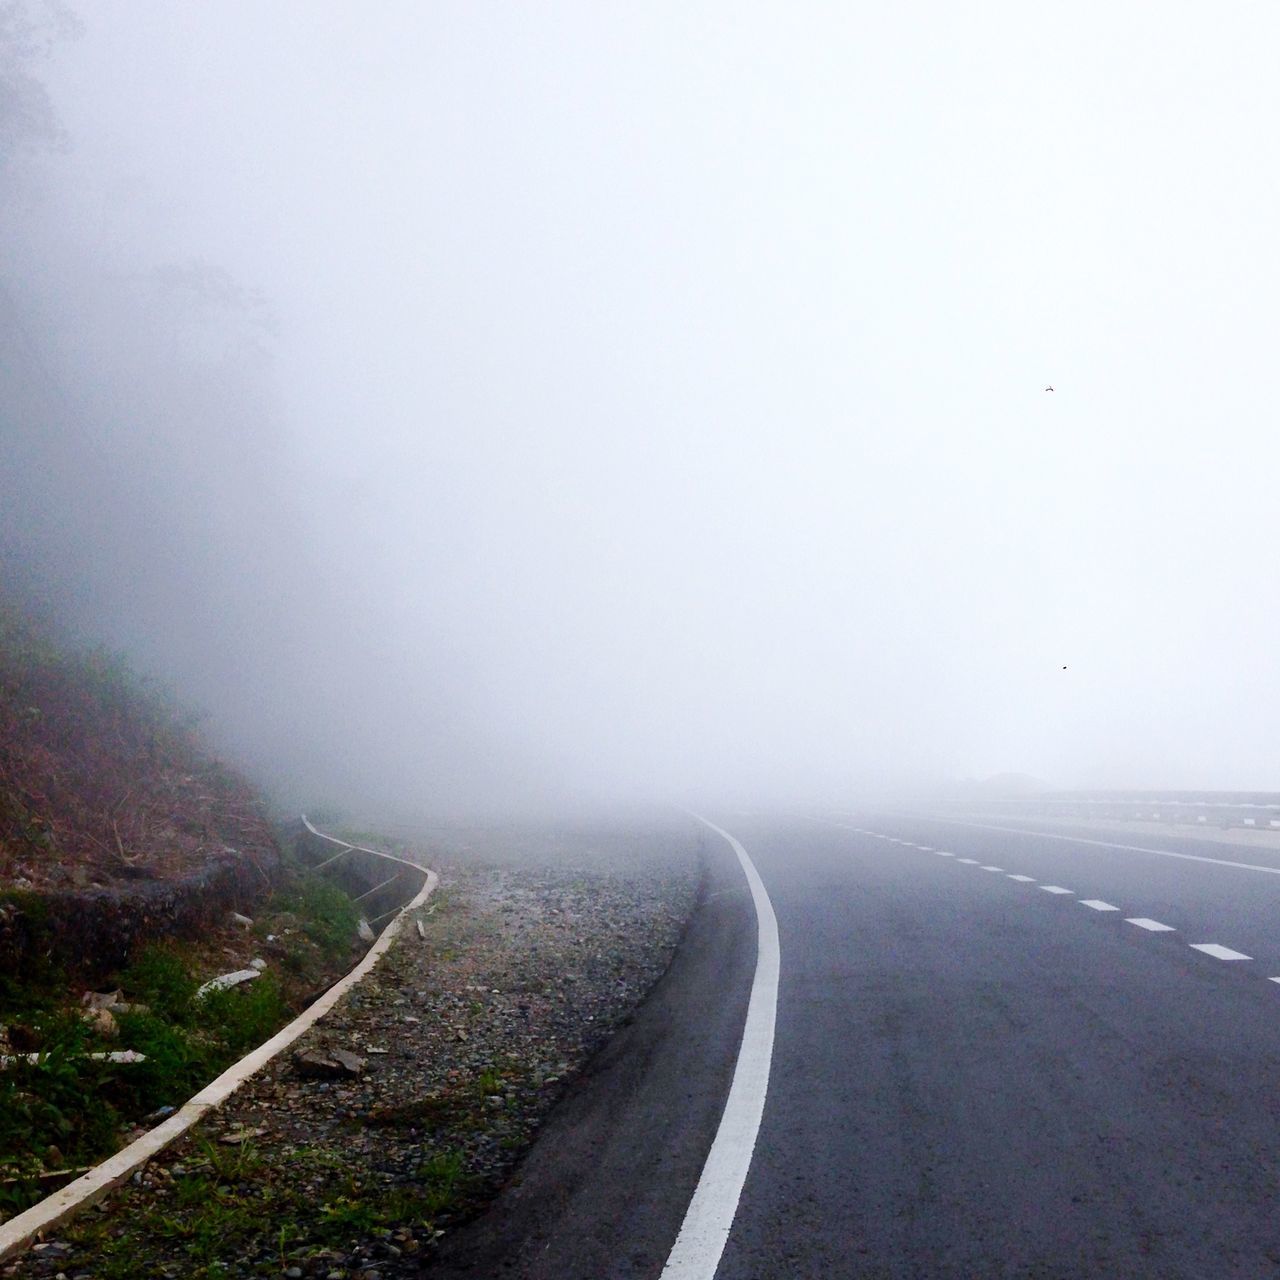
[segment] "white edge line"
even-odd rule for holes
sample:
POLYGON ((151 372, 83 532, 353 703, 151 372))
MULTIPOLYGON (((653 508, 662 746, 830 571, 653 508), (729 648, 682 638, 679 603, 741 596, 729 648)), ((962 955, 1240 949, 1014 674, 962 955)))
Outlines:
POLYGON ((775 914, 763 882, 745 849, 731 834, 695 813, 691 815, 725 839, 735 852, 751 890, 758 926, 757 960, 739 1052, 721 1120, 679 1232, 661 1274, 662 1280, 712 1280, 727 1242, 754 1151, 766 1097, 773 1047, 780 962, 780 948, 775 914))
MULTIPOLYGON (((436 872, 408 860, 358 846, 348 846, 406 865, 427 876, 418 894, 387 925, 357 965, 305 1011, 252 1052, 235 1063, 196 1094, 172 1116, 76 1180, 0 1225, 0 1262, 26 1247, 36 1236, 96 1202, 197 1123, 207 1113, 218 1108, 254 1074, 295 1041, 331 1009, 343 995, 366 976, 397 935, 407 913, 423 905, 439 883, 436 872)), ((310 832, 334 843, 344 843, 317 831, 304 816, 302 820, 310 832)))

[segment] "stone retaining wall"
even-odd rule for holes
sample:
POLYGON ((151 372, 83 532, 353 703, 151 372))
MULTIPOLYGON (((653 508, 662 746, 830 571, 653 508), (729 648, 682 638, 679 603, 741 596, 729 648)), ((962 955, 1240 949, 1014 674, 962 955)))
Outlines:
POLYGON ((229 853, 191 875, 175 881, 151 881, 110 888, 42 893, 12 890, 0 893, 0 974, 16 974, 46 967, 51 963, 88 977, 108 973, 127 963, 135 948, 145 942, 173 936, 190 936, 233 911, 244 911, 268 888, 278 866, 278 858, 229 853))
MULTIPOLYGON (((150 881, 109 888, 42 893, 20 890, 0 891, 0 975, 19 975, 55 965, 88 979, 106 975, 126 965, 138 945, 170 937, 191 937, 214 922, 222 923, 232 910, 252 915, 253 902, 269 889, 280 864, 278 857, 229 853, 191 875, 175 881, 150 881)), ((380 932, 387 916, 415 895, 426 880, 425 872, 360 847, 345 846, 347 850, 327 865, 323 873, 359 901, 359 910, 380 932)), ((316 835, 300 823, 288 833, 303 864, 316 866, 345 847, 316 835)))

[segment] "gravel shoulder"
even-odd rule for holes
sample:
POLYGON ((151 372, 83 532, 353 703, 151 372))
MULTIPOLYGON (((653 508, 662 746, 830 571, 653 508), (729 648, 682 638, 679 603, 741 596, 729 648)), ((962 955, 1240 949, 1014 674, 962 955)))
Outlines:
POLYGON ((404 850, 440 871, 441 886, 369 977, 300 1042, 298 1052, 335 1063, 334 1075, 308 1074, 291 1053, 283 1056, 116 1195, 3 1269, 2 1275, 86 1277, 267 1275, 384 1278, 429 1274, 437 1242, 488 1204, 509 1177, 555 1104, 572 1090, 583 1067, 632 1013, 669 964, 697 898, 701 874, 697 833, 689 820, 646 818, 560 830, 521 828, 436 830, 388 850, 404 850))

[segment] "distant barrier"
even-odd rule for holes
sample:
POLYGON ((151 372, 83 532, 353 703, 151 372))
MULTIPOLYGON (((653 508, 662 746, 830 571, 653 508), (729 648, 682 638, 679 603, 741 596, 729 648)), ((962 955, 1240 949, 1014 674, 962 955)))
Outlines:
POLYGON ((1116 793, 1063 792, 1020 797, 951 799, 945 802, 948 809, 1004 813, 1011 817, 1020 815, 1158 822, 1230 828, 1280 830, 1280 794, 1227 792, 1207 793, 1168 792, 1116 793))

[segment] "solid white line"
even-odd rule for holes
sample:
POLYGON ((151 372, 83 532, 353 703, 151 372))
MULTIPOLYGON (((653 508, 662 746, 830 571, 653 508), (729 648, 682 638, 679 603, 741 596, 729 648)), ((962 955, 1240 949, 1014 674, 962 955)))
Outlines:
POLYGON ((1008 874, 1008 878, 1015 881, 1025 883, 1034 883, 1034 877, 1021 874, 1008 874))
POLYGON ((944 825, 955 825, 977 829, 1003 832, 1033 837, 1155 855, 1271 874, 1280 875, 1280 867, 1255 864, 1140 846, 1131 845, 1019 828, 969 822, 947 818, 932 819, 944 825))
POLYGON ((1040 885, 1039 887, 1044 891, 1053 894, 1072 894, 1073 891, 1057 885, 1040 885))
POLYGON ((1175 931, 1175 928, 1149 918, 1127 918, 1126 922, 1152 932, 1175 931))
POLYGON ((750 888, 757 918, 757 961, 742 1039, 727 1101, 713 1142, 678 1235, 661 1275, 666 1280, 713 1280, 730 1231, 751 1161, 765 1104, 773 1048, 780 963, 780 948, 775 914, 763 882, 743 846, 726 831, 700 816, 698 820, 724 838, 735 851, 750 888))
POLYGON ((1191 948, 1218 959, 1223 960, 1251 960, 1250 956, 1218 944, 1209 943, 1205 944, 1189 944, 1191 948))
POLYGON ((1081 900, 1081 904, 1101 912, 1116 911, 1120 908, 1101 900, 1081 900))

